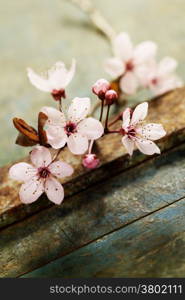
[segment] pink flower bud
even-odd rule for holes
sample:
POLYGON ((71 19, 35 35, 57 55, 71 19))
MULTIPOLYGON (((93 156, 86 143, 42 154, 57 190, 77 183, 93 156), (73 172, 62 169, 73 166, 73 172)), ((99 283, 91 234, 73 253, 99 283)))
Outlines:
POLYGON ((105 95, 106 104, 108 105, 112 105, 118 98, 118 96, 117 92, 111 89, 112 90, 108 90, 105 95))
POLYGON ((93 93, 95 94, 100 98, 98 99, 104 100, 105 96, 105 93, 111 88, 110 84, 107 80, 103 79, 99 79, 93 86, 92 89, 93 93))
POLYGON ((97 167, 98 166, 100 161, 95 154, 86 154, 83 159, 82 162, 83 166, 89 169, 93 169, 97 167))

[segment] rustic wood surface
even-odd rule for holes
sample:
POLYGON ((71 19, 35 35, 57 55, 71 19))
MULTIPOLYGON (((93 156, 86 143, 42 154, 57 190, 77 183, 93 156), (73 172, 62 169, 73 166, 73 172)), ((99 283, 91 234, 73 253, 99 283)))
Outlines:
MULTIPOLYGON (((130 160, 128 153, 126 154, 119 135, 115 134, 116 135, 107 135, 97 142, 96 146, 98 155, 101 161, 101 166, 96 170, 89 172, 84 169, 81 164, 81 157, 70 154, 67 148, 61 154, 61 158, 70 163, 74 166, 75 171, 72 177, 63 181, 66 195, 66 199, 70 196, 80 191, 97 182, 105 179, 116 174, 149 158, 137 152, 130 160)), ((162 123, 168 135, 158 142, 162 152, 181 143, 185 138, 185 113, 185 88, 181 88, 167 94, 159 98, 150 101, 148 122, 152 121, 158 123, 162 123)), ((0 173, 0 227, 3 227, 47 207, 51 206, 52 204, 48 202, 45 196, 35 203, 28 206, 22 205, 19 199, 18 192, 21 184, 8 178, 8 171, 10 165, 1 168, 0 173)))
MULTIPOLYGON (((54 207, 44 210, 38 214, 0 231, 0 276, 3 277, 11 276, 15 277, 37 268, 59 257, 64 256, 79 248, 129 224, 138 220, 177 201, 185 196, 185 164, 184 153, 185 145, 183 145, 177 150, 171 150, 170 153, 152 159, 128 171, 123 172, 116 176, 87 190, 69 198, 61 207, 54 207)), ((184 230, 183 223, 179 230, 184 230)), ((115 256, 116 252, 110 255, 115 256)))
POLYGON ((138 221, 115 232, 105 236, 92 243, 33 272, 24 276, 28 278, 33 277, 47 277, 78 278, 101 277, 105 278, 110 277, 149 277, 154 278, 163 277, 168 278, 179 277, 184 278, 185 274, 185 220, 184 216, 185 212, 185 198, 173 204, 162 210, 154 213, 149 216, 143 218, 138 221))

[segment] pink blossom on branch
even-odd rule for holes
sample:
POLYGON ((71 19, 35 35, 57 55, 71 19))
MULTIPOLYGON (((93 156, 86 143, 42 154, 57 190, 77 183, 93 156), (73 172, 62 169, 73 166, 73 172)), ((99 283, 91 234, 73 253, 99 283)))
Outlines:
POLYGON ((151 41, 146 41, 141 43, 134 48, 132 43, 128 34, 123 32, 117 35, 113 41, 113 45, 114 57, 106 60, 105 66, 105 70, 115 79, 120 79, 120 87, 123 92, 129 95, 131 95, 135 93, 139 85, 138 74, 140 67, 148 63, 150 60, 155 58, 157 47, 155 43, 151 41))
POLYGON ((139 149, 143 153, 147 155, 152 155, 155 153, 160 154, 160 149, 153 141, 157 140, 165 136, 166 132, 161 124, 152 123, 148 124, 143 124, 143 120, 146 118, 148 111, 148 102, 143 103, 138 105, 133 112, 128 107, 123 113, 123 120, 122 127, 120 132, 123 136, 122 138, 122 142, 129 154, 132 155, 135 147, 139 149))
POLYGON ((67 176, 71 176, 73 172, 73 168, 68 164, 64 162, 60 161, 52 161, 51 153, 48 149, 42 146, 36 146, 31 152, 30 156, 32 165, 24 162, 15 164, 11 167, 9 171, 9 175, 12 179, 24 182, 21 187, 19 193, 21 202, 28 204, 34 202, 45 192, 49 200, 56 204, 60 204, 63 200, 64 196, 64 190, 61 184, 56 178, 63 178, 67 176))
POLYGON ((90 98, 75 98, 72 102, 68 109, 67 116, 63 113, 51 107, 43 107, 42 112, 48 116, 45 128, 47 136, 48 142, 53 148, 58 149, 64 147, 66 143, 70 151, 74 154, 78 155, 82 154, 86 152, 88 148, 88 140, 95 140, 101 137, 104 133, 104 129, 101 122, 91 117, 87 117, 90 110, 90 98))
POLYGON ((164 57, 158 64, 153 60, 147 65, 141 67, 139 71, 139 77, 141 85, 146 88, 149 88, 153 93, 156 96, 160 95, 173 89, 179 87, 181 87, 183 84, 182 80, 175 74, 175 71, 177 67, 177 61, 174 59, 170 57, 164 57))
POLYGON ((73 58, 71 66, 69 70, 67 70, 64 63, 59 61, 55 63, 55 64, 52 68, 47 71, 45 75, 39 75, 36 73, 30 68, 28 68, 28 77, 31 83, 37 88, 42 91, 51 93, 55 100, 59 100, 63 97, 65 97, 65 89, 72 79, 74 75, 75 71, 76 63, 74 59, 73 58))

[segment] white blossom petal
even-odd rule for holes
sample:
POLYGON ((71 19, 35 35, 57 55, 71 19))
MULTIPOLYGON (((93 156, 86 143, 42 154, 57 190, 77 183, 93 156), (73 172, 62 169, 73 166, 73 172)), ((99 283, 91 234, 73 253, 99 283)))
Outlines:
POLYGON ((70 70, 67 70, 64 63, 59 61, 60 62, 56 62, 54 66, 48 71, 49 80, 50 84, 52 87, 52 89, 60 90, 61 89, 65 89, 66 87, 72 79, 73 77, 74 76, 76 63, 74 59, 73 59, 70 70))
POLYGON ((169 74, 170 73, 174 72, 177 67, 177 61, 174 59, 170 57, 167 57, 163 58, 160 62, 158 66, 158 72, 159 76, 165 76, 169 74))
POLYGON ((62 185, 56 179, 51 176, 50 177, 46 179, 45 186, 45 192, 49 200, 53 202, 54 203, 60 205, 64 198, 64 190, 62 185))
POLYGON ((32 166, 31 165, 27 163, 22 162, 14 165, 10 168, 9 173, 10 178, 19 181, 26 181, 32 178, 33 177, 37 174, 37 169, 32 166))
POLYGON ((122 142, 130 156, 132 156, 134 149, 134 141, 127 137, 127 135, 122 138, 122 142))
POLYGON ((42 91, 46 92, 50 92, 52 91, 52 87, 51 87, 48 79, 35 73, 31 68, 28 68, 27 70, 27 74, 30 81, 35 87, 42 91))
POLYGON ((41 112, 43 112, 48 118, 47 122, 46 120, 46 125, 52 125, 64 127, 66 122, 65 116, 63 112, 61 112, 58 110, 54 108, 50 107, 42 107, 41 112))
POLYGON ((105 62, 105 71, 109 74, 114 78, 118 78, 120 76, 124 74, 125 70, 125 65, 121 59, 114 57, 113 58, 107 59, 105 62))
POLYGON ((69 107, 68 112, 68 119, 73 122, 77 123, 84 119, 88 114, 90 110, 90 99, 88 98, 79 98, 77 97, 73 99, 72 103, 69 107))
POLYGON ((137 133, 138 133, 145 139, 153 140, 157 140, 165 136, 166 134, 166 132, 161 124, 151 123, 150 124, 144 125, 138 128, 137 129, 137 133))
POLYGON ((31 152, 30 157, 33 164, 35 166, 38 168, 42 167, 46 167, 47 166, 51 163, 52 159, 50 151, 45 147, 41 146, 36 146, 31 152))
POLYGON ((47 140, 48 144, 52 146, 55 149, 59 149, 64 147, 67 141, 67 136, 63 128, 56 126, 48 126, 48 129, 46 131, 47 136, 47 140))
POLYGON ((34 177, 28 181, 21 186, 19 193, 20 198, 21 202, 26 203, 24 204, 29 204, 37 200, 41 195, 44 191, 43 180, 38 180, 38 177, 34 177))
POLYGON ((158 146, 153 142, 149 140, 146 140, 138 138, 135 141, 135 143, 138 149, 143 153, 147 155, 151 155, 156 154, 154 153, 160 154, 160 150, 158 146))
POLYGON ((128 72, 121 78, 120 83, 120 87, 122 91, 123 92, 129 95, 135 94, 138 87, 138 81, 136 77, 133 73, 134 72, 128 72))
POLYGON ((53 162, 49 167, 49 170, 52 174, 53 175, 59 178, 62 178, 67 177, 72 175, 74 171, 72 167, 68 163, 61 161, 55 161, 57 162, 53 162))
POLYGON ((179 77, 175 75, 173 75, 166 77, 162 78, 161 77, 156 86, 152 85, 150 87, 151 90, 155 96, 158 96, 163 94, 176 88, 182 87, 183 86, 183 82, 179 77))
POLYGON ((148 61, 154 59, 157 50, 157 46, 154 42, 150 41, 146 41, 141 43, 134 49, 134 61, 136 64, 140 64, 148 61))
POLYGON ((119 58, 123 61, 127 61, 131 59, 133 55, 133 47, 132 43, 128 34, 124 32, 123 32, 116 36, 116 37, 113 42, 113 49, 115 56, 119 58))
POLYGON ((104 131, 104 130, 103 126, 101 122, 91 117, 89 117, 80 122, 77 127, 77 131, 82 135, 87 137, 89 141, 90 140, 95 140, 99 138, 103 135, 104 131))
POLYGON ((142 121, 146 118, 148 111, 148 104, 149 103, 146 102, 142 103, 136 106, 136 107, 133 113, 131 120, 131 125, 135 125, 141 121, 142 121))
POLYGON ((123 118, 122 128, 125 129, 129 126, 131 118, 131 110, 132 109, 128 108, 123 112, 122 118, 123 118))
POLYGON ((157 73, 158 69, 158 68, 157 64, 155 60, 152 60, 148 61, 146 62, 148 63, 137 65, 134 70, 134 74, 136 75, 139 80, 139 83, 145 88, 149 87, 153 79, 157 79, 158 75, 157 73))
POLYGON ((71 134, 68 139, 67 144, 69 149, 73 154, 80 155, 86 152, 88 148, 88 141, 87 137, 80 135, 82 134, 77 133, 75 134, 71 134))

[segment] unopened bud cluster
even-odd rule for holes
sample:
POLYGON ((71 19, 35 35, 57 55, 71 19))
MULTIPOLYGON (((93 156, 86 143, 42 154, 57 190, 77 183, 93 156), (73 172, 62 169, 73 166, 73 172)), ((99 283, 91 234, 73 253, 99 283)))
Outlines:
POLYGON ((118 99, 118 95, 116 91, 112 89, 110 84, 107 80, 103 79, 99 79, 93 86, 92 89, 93 93, 98 96, 99 99, 103 101, 105 100, 105 104, 108 105, 112 105, 118 99))

